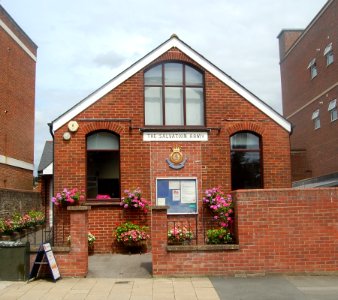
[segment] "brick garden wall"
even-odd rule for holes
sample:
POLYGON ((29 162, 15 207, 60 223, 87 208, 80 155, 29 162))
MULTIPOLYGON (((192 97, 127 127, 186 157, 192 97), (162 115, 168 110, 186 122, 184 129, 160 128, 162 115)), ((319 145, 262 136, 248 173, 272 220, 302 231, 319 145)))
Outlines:
POLYGON ((204 250, 192 251, 195 247, 176 252, 168 252, 166 243, 167 217, 165 208, 153 210, 152 225, 153 276, 198 275, 226 275, 280 273, 325 273, 338 272, 338 188, 329 188, 327 189, 310 189, 300 190, 290 189, 256 190, 245 190, 232 192, 235 202, 237 235, 239 250, 219 250, 211 245, 205 246, 209 251, 204 250))

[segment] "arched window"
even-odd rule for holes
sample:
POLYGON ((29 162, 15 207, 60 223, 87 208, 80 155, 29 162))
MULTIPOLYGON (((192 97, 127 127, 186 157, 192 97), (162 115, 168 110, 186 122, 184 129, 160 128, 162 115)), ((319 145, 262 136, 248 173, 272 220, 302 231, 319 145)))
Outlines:
POLYGON ((204 85, 203 74, 194 68, 186 64, 170 62, 171 63, 163 63, 152 68, 144 73, 145 97, 145 125, 162 126, 204 126, 204 85))
POLYGON ((87 199, 100 198, 120 198, 120 166, 119 137, 110 132, 101 131, 103 132, 97 132, 92 134, 87 137, 87 199))
POLYGON ((263 188, 263 179, 261 159, 261 144, 260 137, 254 133, 248 132, 239 132, 230 137, 231 151, 231 170, 232 190, 241 189, 248 189, 263 188))

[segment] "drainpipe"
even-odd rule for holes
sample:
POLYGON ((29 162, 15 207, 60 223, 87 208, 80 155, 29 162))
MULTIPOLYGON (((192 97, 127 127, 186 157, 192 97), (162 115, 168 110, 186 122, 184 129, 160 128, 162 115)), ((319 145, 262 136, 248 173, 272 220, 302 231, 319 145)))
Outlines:
MULTIPOLYGON (((53 127, 53 123, 47 123, 47 124, 49 127, 49 131, 52 137, 53 141, 53 160, 52 177, 52 193, 53 197, 55 195, 54 190, 54 160, 55 156, 54 136, 53 127)), ((52 207, 52 222, 53 238, 52 242, 54 246, 55 231, 54 220, 55 220, 54 211, 54 204, 52 207)))

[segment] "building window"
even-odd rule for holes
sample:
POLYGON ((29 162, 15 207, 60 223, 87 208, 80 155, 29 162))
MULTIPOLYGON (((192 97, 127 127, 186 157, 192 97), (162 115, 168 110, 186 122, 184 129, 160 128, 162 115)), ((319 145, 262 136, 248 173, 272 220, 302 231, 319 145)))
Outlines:
POLYGON ((315 130, 320 128, 320 124, 319 109, 317 109, 317 110, 313 112, 312 117, 312 119, 314 123, 314 128, 315 130))
POLYGON ((120 198, 120 164, 119 141, 119 137, 111 132, 101 131, 103 132, 97 132, 92 134, 87 137, 87 199, 91 199, 95 198, 99 199, 110 198, 120 198))
POLYGON ((331 43, 325 48, 324 53, 325 58, 326 56, 326 64, 327 66, 333 63, 334 59, 334 57, 332 47, 332 43, 331 43))
POLYGON ((310 69, 310 73, 311 79, 312 79, 318 75, 318 72, 316 64, 316 60, 314 57, 313 61, 312 59, 308 66, 308 69, 310 69))
POLYGON ((162 126, 204 126, 204 82, 202 73, 189 65, 180 63, 163 63, 148 70, 144 73, 145 97, 145 125, 162 126))
POLYGON ((337 108, 337 100, 335 99, 331 101, 330 102, 328 108, 328 110, 330 113, 331 122, 336 121, 338 119, 337 108))
POLYGON ((262 170, 261 159, 261 138, 257 135, 253 133, 249 132, 240 132, 235 134, 230 138, 231 150, 231 170, 232 190, 243 189, 249 189, 262 188, 263 186, 262 170))

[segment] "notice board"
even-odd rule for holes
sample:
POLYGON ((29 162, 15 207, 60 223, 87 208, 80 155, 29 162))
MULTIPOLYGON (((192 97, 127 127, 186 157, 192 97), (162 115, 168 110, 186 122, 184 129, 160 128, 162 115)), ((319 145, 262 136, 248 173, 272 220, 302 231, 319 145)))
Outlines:
POLYGON ((197 178, 158 178, 156 184, 157 195, 156 200, 157 205, 166 205, 170 207, 168 210, 168 214, 197 214, 198 203, 197 194, 197 178))

